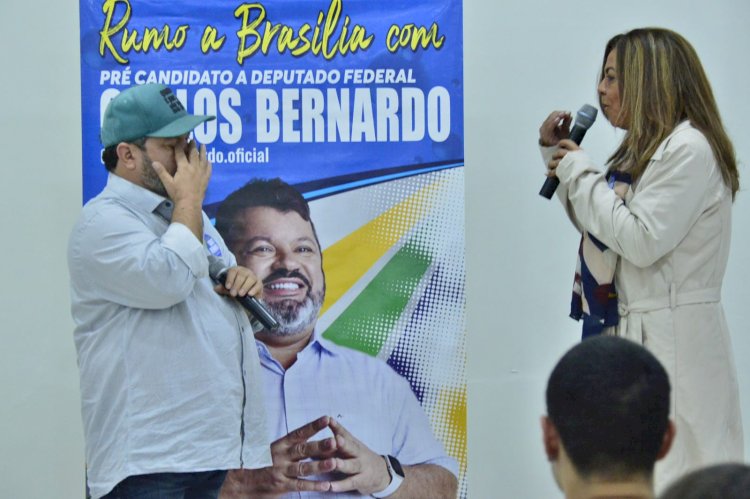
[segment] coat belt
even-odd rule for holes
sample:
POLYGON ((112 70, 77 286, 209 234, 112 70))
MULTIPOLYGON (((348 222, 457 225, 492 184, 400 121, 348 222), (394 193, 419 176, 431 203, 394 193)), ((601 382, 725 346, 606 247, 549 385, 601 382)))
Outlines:
POLYGON ((719 302, 721 298, 721 287, 701 289, 677 293, 676 286, 673 282, 670 286, 669 294, 657 297, 651 297, 634 301, 630 303, 624 303, 622 299, 618 302, 618 311, 620 316, 625 316, 631 313, 642 313, 669 308, 673 309, 679 306, 689 305, 701 303, 712 303, 719 302))

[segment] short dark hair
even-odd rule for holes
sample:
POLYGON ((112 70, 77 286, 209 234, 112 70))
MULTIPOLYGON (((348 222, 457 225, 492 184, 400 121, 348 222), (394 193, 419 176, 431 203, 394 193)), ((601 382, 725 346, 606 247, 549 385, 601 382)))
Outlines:
POLYGON ((656 358, 643 347, 631 341, 612 336, 597 336, 583 341, 568 351, 555 366, 548 381, 546 396, 548 416, 556 428, 565 449, 581 477, 601 476, 620 478, 642 473, 651 475, 669 423, 670 385, 666 371, 656 358))
MULTIPOLYGON (((106 147, 102 152, 102 160, 105 166, 108 171, 113 172, 117 165, 118 160, 117 149, 119 143, 106 147)), ((138 139, 135 139, 129 142, 137 146, 141 149, 144 149, 147 137, 143 137, 138 139)))
POLYGON ((316 243, 320 246, 314 224, 311 219, 309 205, 300 192, 290 185, 279 178, 267 179, 254 178, 242 187, 230 194, 220 205, 217 210, 215 227, 230 247, 236 239, 235 235, 240 228, 235 226, 238 214, 248 208, 261 207, 268 207, 273 208, 283 213, 294 211, 304 220, 310 223, 315 237, 316 243))
POLYGON ((706 467, 689 473, 673 483, 658 499, 750 499, 750 466, 739 463, 727 463, 706 467))

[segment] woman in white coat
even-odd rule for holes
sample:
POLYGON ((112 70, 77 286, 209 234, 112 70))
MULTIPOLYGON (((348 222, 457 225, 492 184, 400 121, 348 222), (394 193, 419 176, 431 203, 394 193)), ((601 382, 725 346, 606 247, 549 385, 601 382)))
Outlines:
POLYGON ((668 371, 672 387, 671 409, 677 432, 671 452, 656 466, 655 483, 658 490, 686 472, 711 463, 743 460, 743 438, 735 368, 729 334, 719 298, 730 246, 732 201, 740 185, 733 147, 723 127, 708 80, 693 48, 681 35, 665 29, 645 28, 614 36, 606 46, 598 90, 601 110, 612 125, 627 131, 603 173, 575 143, 567 139, 571 120, 570 113, 554 111, 540 127, 540 143, 549 175, 559 178, 558 196, 578 229, 593 236, 613 253, 618 321, 603 331, 637 341, 652 351, 668 371), (618 194, 607 180, 627 173, 630 183, 618 194))

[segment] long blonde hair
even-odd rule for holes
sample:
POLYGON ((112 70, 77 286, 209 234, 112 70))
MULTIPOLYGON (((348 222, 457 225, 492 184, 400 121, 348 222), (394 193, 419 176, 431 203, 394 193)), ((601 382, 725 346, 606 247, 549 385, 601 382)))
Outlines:
POLYGON ((630 172, 634 180, 641 176, 659 145, 679 123, 687 119, 692 125, 703 133, 709 142, 725 183, 731 190, 733 199, 739 187, 739 178, 733 146, 724 129, 710 85, 696 52, 689 42, 680 35, 670 30, 658 28, 642 28, 618 35, 609 40, 605 50, 600 81, 605 77, 604 70, 607 57, 612 50, 616 51, 616 69, 621 100, 621 112, 627 121, 627 132, 621 144, 608 160, 609 170, 624 170, 630 172))

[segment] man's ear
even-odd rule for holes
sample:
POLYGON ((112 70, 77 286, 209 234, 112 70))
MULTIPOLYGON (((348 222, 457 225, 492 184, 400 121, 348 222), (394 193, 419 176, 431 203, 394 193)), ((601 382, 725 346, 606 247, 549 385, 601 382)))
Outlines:
POLYGON ((663 438, 661 446, 657 455, 657 460, 664 458, 668 453, 672 445, 676 432, 676 428, 672 420, 669 420, 668 425, 663 438))
POLYGON ((541 421, 543 443, 547 457, 549 461, 557 461, 560 451, 560 439, 558 431, 548 416, 542 416, 541 421))
POLYGON ((129 170, 133 170, 136 168, 137 164, 136 158, 133 152, 132 148, 137 146, 124 142, 120 142, 116 147, 116 151, 118 159, 118 164, 120 164, 124 167, 129 170))

